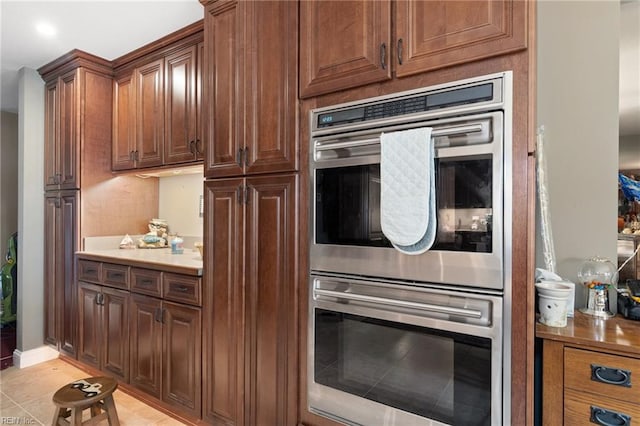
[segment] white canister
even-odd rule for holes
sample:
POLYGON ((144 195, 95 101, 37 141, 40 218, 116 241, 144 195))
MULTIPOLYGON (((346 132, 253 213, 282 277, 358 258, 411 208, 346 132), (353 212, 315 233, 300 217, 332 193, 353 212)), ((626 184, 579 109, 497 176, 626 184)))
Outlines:
POLYGON ((543 281, 535 284, 538 291, 538 303, 540 314, 539 320, 542 324, 553 327, 565 327, 567 324, 567 306, 570 295, 573 290, 571 287, 563 283, 555 281, 543 281))

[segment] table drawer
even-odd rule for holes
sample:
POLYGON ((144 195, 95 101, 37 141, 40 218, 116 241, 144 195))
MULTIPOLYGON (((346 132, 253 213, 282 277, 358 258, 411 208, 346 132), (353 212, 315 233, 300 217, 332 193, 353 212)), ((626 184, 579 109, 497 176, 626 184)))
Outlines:
POLYGON ((138 268, 132 268, 131 271, 132 280, 131 287, 131 291, 158 297, 162 297, 162 271, 138 268))
POLYGON ((564 379, 566 388, 574 389, 580 392, 591 392, 598 395, 607 395, 617 399, 640 405, 640 359, 570 348, 565 348, 564 357, 564 379))
POLYGON ((96 283, 100 283, 100 278, 101 264, 100 262, 85 260, 78 260, 77 267, 78 279, 83 281, 96 283))
POLYGON ((201 279, 198 277, 184 275, 165 273, 163 279, 164 299, 173 301, 187 303, 200 306, 201 304, 201 279))
POLYGON ((102 276, 101 283, 107 286, 115 287, 125 289, 129 289, 129 267, 124 265, 104 263, 102 265, 101 278, 102 276))
POLYGON ((593 424, 630 426, 638 424, 640 420, 640 407, 632 403, 617 400, 604 396, 572 390, 565 390, 564 397, 564 426, 583 426, 593 424))

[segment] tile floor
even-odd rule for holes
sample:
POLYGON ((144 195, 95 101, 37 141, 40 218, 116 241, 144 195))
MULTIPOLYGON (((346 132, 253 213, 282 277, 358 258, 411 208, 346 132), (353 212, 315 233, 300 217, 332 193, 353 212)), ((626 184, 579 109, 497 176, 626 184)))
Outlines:
MULTIPOLYGON (((0 424, 29 425, 50 425, 53 417, 54 407, 52 396, 59 388, 68 383, 89 376, 86 372, 82 371, 59 359, 57 359, 22 369, 12 366, 0 372, 0 424)), ((124 426, 149 426, 153 425, 170 426, 184 425, 182 423, 149 406, 118 389, 114 394, 120 424, 124 426)), ((89 416, 89 410, 85 410, 85 415, 89 416)))

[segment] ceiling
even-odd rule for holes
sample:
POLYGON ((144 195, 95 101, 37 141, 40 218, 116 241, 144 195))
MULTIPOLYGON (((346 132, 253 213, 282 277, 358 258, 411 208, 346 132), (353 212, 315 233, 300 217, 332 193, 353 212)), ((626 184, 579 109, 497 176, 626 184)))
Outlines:
POLYGON ((203 18, 204 14, 203 7, 197 0, 111 1, 52 1, 0 0, 0 18, 1 110, 16 113, 18 108, 18 70, 23 67, 36 69, 76 48, 110 60, 114 59, 203 18), (57 34, 46 38, 36 30, 36 25, 42 22, 47 23, 57 29, 57 34))
MULTIPOLYGON (((197 0, 116 1, 54 1, 0 0, 1 31, 0 36, 1 87, 0 92, 1 110, 17 112, 18 103, 17 72, 21 67, 38 68, 71 50, 77 48, 110 60, 120 56, 196 21, 203 18, 203 8, 197 0), (46 39, 34 29, 39 21, 46 21, 58 29, 57 35, 46 39)), ((640 0, 622 0, 621 5, 620 68, 620 136, 640 134, 640 0)))

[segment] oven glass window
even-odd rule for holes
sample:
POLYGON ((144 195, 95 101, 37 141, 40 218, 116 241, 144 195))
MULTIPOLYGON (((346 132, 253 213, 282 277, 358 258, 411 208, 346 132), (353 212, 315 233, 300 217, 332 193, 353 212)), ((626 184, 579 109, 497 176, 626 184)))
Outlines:
POLYGON ((491 340, 477 337, 374 319, 315 308, 314 379, 317 383, 428 418, 449 424, 464 425, 491 425, 491 340))
MULTIPOLYGON (((315 240, 317 244, 325 244, 382 247, 392 247, 382 232, 380 222, 380 164, 365 165, 320 169, 316 170, 315 221, 315 240)), ((450 159, 436 160, 436 176, 437 234, 432 250, 441 250, 492 253, 492 162, 491 155, 466 160, 450 159)))

